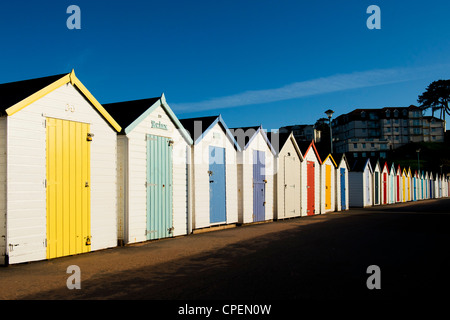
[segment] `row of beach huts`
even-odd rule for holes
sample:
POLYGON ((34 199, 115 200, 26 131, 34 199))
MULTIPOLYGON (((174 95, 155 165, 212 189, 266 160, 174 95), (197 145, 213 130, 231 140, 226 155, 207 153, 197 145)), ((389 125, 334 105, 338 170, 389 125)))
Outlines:
POLYGON ((261 127, 229 128, 220 115, 200 118, 178 119, 163 96, 154 98, 101 105, 72 71, 71 73, 29 80, 0 84, 0 264, 4 265, 50 259, 152 240, 188 235, 193 233, 233 226, 347 210, 351 206, 362 207, 448 196, 449 182, 444 175, 426 171, 415 171, 395 165, 360 159, 350 165, 344 154, 335 159, 331 154, 320 155, 313 141, 306 143, 295 140, 292 133, 268 132, 261 127))

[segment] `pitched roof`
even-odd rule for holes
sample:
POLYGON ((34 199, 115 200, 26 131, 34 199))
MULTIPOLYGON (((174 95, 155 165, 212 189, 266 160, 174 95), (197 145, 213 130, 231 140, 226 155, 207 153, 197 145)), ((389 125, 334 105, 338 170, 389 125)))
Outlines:
POLYGON ((224 121, 221 115, 216 116, 212 116, 192 118, 181 119, 180 121, 188 132, 189 132, 193 140, 194 145, 195 144, 202 139, 205 134, 216 124, 218 123, 224 131, 226 136, 228 137, 238 151, 242 150, 241 149, 232 133, 224 121))
POLYGON ((201 136, 202 136, 205 131, 216 121, 219 116, 218 115, 216 116, 208 116, 204 117, 190 118, 180 119, 181 123, 191 136, 194 142, 201 136))
POLYGON ((239 127, 233 128, 231 129, 236 140, 242 150, 244 150, 247 145, 253 137, 258 131, 261 127, 262 126, 251 126, 247 127, 239 127))
POLYGON ((300 149, 303 156, 304 158, 310 150, 311 149, 313 150, 318 160, 319 164, 322 164, 322 161, 320 155, 317 150, 315 144, 313 140, 309 141, 303 141, 296 138, 297 145, 298 145, 300 149))
POLYGON ((35 93, 39 91, 60 79, 67 75, 65 74, 56 75, 39 78, 20 81, 0 84, 0 112, 2 115, 6 115, 6 110, 11 107, 35 93))
POLYGON ((121 131, 121 127, 95 98, 76 76, 73 69, 72 72, 68 74, 63 74, 15 82, 0 84, 0 114, 11 116, 25 108, 36 101, 64 85, 70 83, 79 90, 94 108, 96 109, 109 125, 119 132, 121 131))
POLYGON ((157 98, 144 99, 140 100, 128 101, 107 104, 103 104, 103 106, 113 117, 120 125, 124 130, 138 118, 148 109, 157 102, 161 98, 157 97, 157 98))
POLYGON ((351 168, 351 171, 362 172, 364 171, 367 165, 369 165, 370 168, 372 168, 370 164, 370 158, 359 158, 355 160, 351 168))
POLYGON ((253 126, 249 127, 239 127, 230 129, 233 135, 241 150, 245 150, 245 149, 258 133, 260 133, 267 144, 273 155, 276 156, 277 152, 272 145, 267 133, 265 129, 262 128, 262 126, 253 126))

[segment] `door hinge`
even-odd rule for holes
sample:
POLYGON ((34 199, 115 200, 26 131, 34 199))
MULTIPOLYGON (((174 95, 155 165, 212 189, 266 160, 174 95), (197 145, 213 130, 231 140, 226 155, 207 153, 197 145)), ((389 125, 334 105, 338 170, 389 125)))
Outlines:
POLYGON ((44 179, 43 185, 44 183, 44 188, 47 188, 47 179, 44 179))
POLYGON ((47 239, 44 239, 44 247, 47 247, 47 239))

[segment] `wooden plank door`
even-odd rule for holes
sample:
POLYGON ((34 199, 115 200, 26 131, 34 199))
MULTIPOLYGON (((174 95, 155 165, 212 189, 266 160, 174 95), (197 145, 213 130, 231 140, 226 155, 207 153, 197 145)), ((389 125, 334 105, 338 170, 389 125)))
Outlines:
POLYGON ((347 208, 346 205, 346 171, 344 168, 340 168, 340 175, 341 199, 341 210, 345 210, 347 208))
POLYGON ((308 161, 307 164, 307 215, 310 216, 315 214, 315 163, 311 161, 308 161))
POLYGON ((327 210, 331 209, 331 165, 325 165, 325 209, 327 210))
POLYGON ((225 149, 217 147, 210 146, 209 155, 209 174, 210 208, 210 224, 225 223, 226 221, 226 183, 225 160, 225 149))
POLYGON ((47 259, 89 252, 91 247, 90 173, 90 143, 87 138, 90 128, 89 124, 75 122, 57 119, 46 118, 46 176, 47 234, 47 259))
POLYGON ((253 220, 254 222, 265 221, 265 196, 266 188, 265 184, 266 180, 265 173, 265 152, 256 150, 254 150, 253 157, 253 220))
POLYGON ((387 202, 387 173, 383 173, 383 181, 382 185, 383 193, 383 204, 386 204, 387 202))
POLYGON ((173 233, 173 185, 172 146, 172 142, 169 138, 151 135, 147 135, 147 224, 146 228, 147 240, 152 240, 171 237, 173 233))
POLYGON ((295 173, 299 165, 295 157, 291 156, 284 156, 284 180, 285 184, 284 191, 284 217, 291 217, 296 215, 296 209, 298 206, 299 196, 298 187, 299 181, 295 181, 297 176, 295 173))
POLYGON ((374 191, 374 198, 375 204, 379 204, 379 172, 375 172, 374 177, 375 181, 374 186, 375 190, 374 191))

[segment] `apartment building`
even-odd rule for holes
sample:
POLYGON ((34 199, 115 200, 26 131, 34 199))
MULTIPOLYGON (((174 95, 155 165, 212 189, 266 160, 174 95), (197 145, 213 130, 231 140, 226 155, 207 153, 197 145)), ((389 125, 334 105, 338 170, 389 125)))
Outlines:
POLYGON ((366 109, 356 109, 346 114, 340 115, 332 121, 334 151, 338 153, 347 153, 355 157, 375 157, 385 158, 388 150, 392 150, 411 142, 443 142, 445 127, 444 121, 437 118, 423 115, 419 107, 412 105, 408 107, 396 108, 366 109))
POLYGON ((309 142, 313 140, 316 144, 317 143, 321 141, 321 131, 316 129, 315 129, 314 125, 292 125, 290 126, 286 126, 279 128, 279 132, 282 133, 288 133, 292 132, 295 138, 299 141, 307 141, 309 142))

